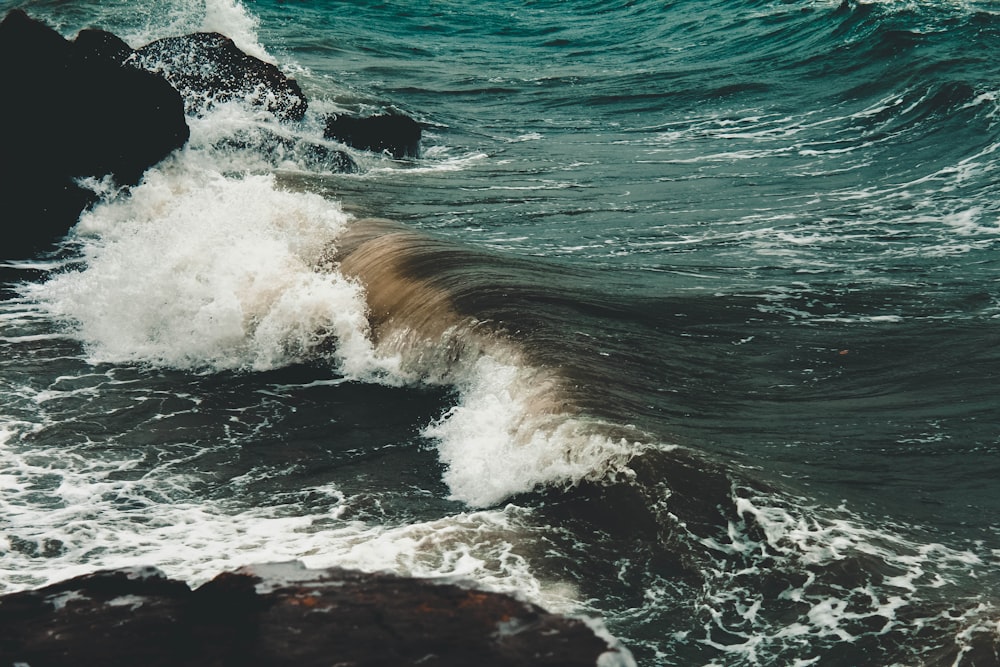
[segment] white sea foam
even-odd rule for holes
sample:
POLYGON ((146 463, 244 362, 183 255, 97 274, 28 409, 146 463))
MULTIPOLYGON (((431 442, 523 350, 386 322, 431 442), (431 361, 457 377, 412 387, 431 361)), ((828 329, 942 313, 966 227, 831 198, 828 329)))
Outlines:
MULTIPOLYGON (((569 610, 575 607, 575 590, 569 582, 540 580, 532 571, 530 554, 540 552, 541 529, 532 526, 530 512, 513 506, 402 524, 370 524, 342 516, 352 500, 332 484, 289 490, 287 494, 309 496, 308 506, 277 495, 271 500, 248 502, 237 493, 206 498, 201 475, 183 472, 178 459, 197 458, 232 446, 227 442, 185 445, 175 452, 165 450, 151 457, 140 448, 129 452, 92 443, 88 437, 65 433, 56 447, 40 446, 32 436, 52 426, 46 411, 55 409, 59 398, 44 390, 37 392, 35 422, 15 421, 0 414, 0 591, 5 592, 42 585, 99 569, 139 567, 153 564, 168 575, 198 585, 223 571, 254 563, 299 560, 311 567, 337 566, 451 580, 475 581, 478 586, 519 594, 546 607, 569 610)), ((237 487, 269 472, 265 469, 223 483, 237 487)))
POLYGON ((438 421, 425 429, 423 434, 439 439, 439 455, 448 467, 444 477, 455 498, 475 506, 491 506, 516 493, 528 492, 540 486, 570 484, 586 478, 601 478, 613 470, 622 470, 639 445, 624 439, 607 436, 597 423, 573 415, 571 406, 559 404, 559 379, 551 373, 533 368, 513 355, 505 361, 495 355, 479 356, 456 381, 463 399, 438 421))
MULTIPOLYGON (((85 214, 73 233, 82 246, 82 267, 58 273, 45 283, 24 287, 25 294, 83 343, 89 362, 149 364, 196 371, 265 370, 324 357, 347 377, 393 384, 429 382, 455 385, 459 404, 423 431, 437 442, 451 496, 476 507, 493 507, 512 495, 547 485, 569 484, 620 468, 634 449, 633 443, 603 435, 604 427, 575 414, 570 406, 550 404, 558 397, 558 378, 522 360, 515 345, 487 336, 474 338, 470 353, 450 359, 448 340, 423 340, 411 350, 375 345, 371 339, 365 295, 358 283, 344 277, 333 258, 339 236, 354 222, 335 201, 278 187, 268 165, 252 151, 219 149, 219 142, 267 122, 252 111, 235 104, 220 104, 204 117, 190 119, 192 134, 188 147, 146 173, 142 183, 127 193, 105 192, 107 200, 85 214)), ((101 497, 134 497, 126 484, 101 481, 108 472, 90 471, 95 477, 61 482, 57 504, 64 508, 41 519, 7 507, 22 527, 38 524, 21 538, 74 545, 80 541, 58 526, 71 526, 88 534, 89 548, 66 546, 67 555, 52 562, 86 571, 98 565, 155 563, 163 568, 191 568, 183 576, 196 579, 235 563, 209 548, 226 534, 239 563, 298 558, 332 564, 314 555, 339 553, 342 562, 358 567, 393 568, 381 546, 396 539, 364 526, 347 552, 311 534, 311 518, 230 515, 181 496, 163 506, 149 506, 142 491, 135 502, 171 521, 133 534, 90 517, 117 514, 102 500, 86 519, 65 512, 101 497), (295 542, 288 552, 280 545, 295 542)), ((237 2, 209 1, 200 29, 217 29, 236 38, 241 47, 253 52, 255 22, 237 2)), ((472 552, 460 550, 441 570, 490 582, 472 552)), ((442 156, 417 170, 462 169, 484 157, 477 154, 442 156)), ((403 527, 394 558, 414 558, 409 573, 432 573, 418 557, 405 551, 415 545, 403 527)), ((36 396, 38 406, 64 396, 51 389, 36 396)), ((188 6, 177 5, 181 23, 198 13, 188 6)), ((538 586, 525 579, 516 585, 523 590, 538 586)), ((368 170, 375 178, 386 166, 368 170)))
MULTIPOLYGON (((199 32, 218 32, 232 39, 242 51, 273 64, 274 59, 261 44, 258 37, 259 20, 238 0, 168 0, 162 3, 150 3, 136 9, 136 14, 145 18, 145 25, 137 26, 119 31, 122 37, 133 47, 138 48, 156 39, 199 32)), ((117 20, 127 20, 120 16, 112 16, 117 20)))
POLYGON ((314 354, 331 339, 338 341, 334 355, 349 373, 365 373, 372 358, 366 335, 365 305, 359 288, 336 272, 324 256, 349 218, 335 204, 316 196, 280 191, 270 176, 225 177, 210 170, 192 168, 174 161, 150 171, 130 196, 104 203, 83 216, 76 232, 84 244, 85 270, 61 273, 43 285, 26 288, 54 316, 72 322, 94 361, 154 363, 183 368, 273 368, 314 354))
POLYGON ((461 155, 435 155, 435 160, 425 162, 415 166, 410 164, 400 167, 399 164, 391 161, 379 160, 377 164, 373 164, 359 177, 376 177, 380 175, 391 174, 401 170, 411 174, 424 174, 428 173, 462 171, 488 158, 487 154, 479 152, 472 152, 461 155))
POLYGON ((258 34, 259 20, 247 10, 239 0, 205 0, 204 5, 205 9, 204 18, 200 26, 201 31, 218 32, 231 38, 239 48, 249 54, 266 61, 275 62, 258 40, 258 34))
POLYGON ((991 567, 979 553, 911 539, 889 527, 873 527, 840 506, 835 513, 808 506, 803 499, 784 499, 778 495, 745 495, 736 492, 732 499, 740 521, 730 523, 727 540, 698 538, 706 547, 723 555, 714 567, 705 568, 709 581, 697 603, 709 617, 702 642, 725 652, 739 664, 757 664, 763 656, 794 655, 811 645, 875 641, 888 634, 904 635, 915 627, 931 626, 942 621, 954 624, 958 633, 964 632, 996 614, 996 606, 990 602, 970 607, 964 599, 939 594, 960 580, 975 579, 977 570, 991 567), (787 605, 797 610, 798 618, 773 624, 774 609, 787 605), (766 593, 758 588, 760 577, 778 578, 785 589, 766 593))
POLYGON ((298 491, 327 501, 306 511, 294 511, 278 502, 251 506, 231 500, 213 500, 198 496, 196 476, 180 474, 169 460, 133 480, 119 477, 143 464, 139 459, 103 460, 87 452, 86 442, 51 450, 20 446, 14 427, 0 431, 0 524, 3 528, 0 555, 0 593, 35 587, 99 569, 153 566, 196 587, 221 572, 256 563, 297 560, 312 568, 336 566, 455 581, 471 581, 488 589, 513 593, 554 610, 571 611, 577 607, 575 587, 569 582, 541 579, 531 570, 531 555, 541 551, 542 529, 531 526, 530 512, 514 506, 442 517, 435 520, 398 525, 376 525, 340 518, 350 498, 331 485, 298 491))
MULTIPOLYGON (((88 387, 100 385, 101 375, 62 378, 68 388, 83 377, 93 380, 81 389, 56 390, 59 380, 41 388, 20 387, 18 391, 28 421, 0 415, 0 591, 6 592, 43 585, 99 569, 156 566, 169 576, 198 585, 222 572, 253 563, 298 560, 310 567, 337 566, 464 582, 494 590, 514 593, 550 609, 567 612, 579 608, 578 595, 572 581, 539 577, 531 563, 544 551, 547 528, 535 525, 530 511, 512 505, 490 510, 458 513, 426 521, 367 523, 346 515, 355 500, 331 484, 291 489, 269 498, 248 500, 237 489, 269 478, 270 469, 255 469, 238 477, 206 483, 203 472, 185 462, 216 456, 240 444, 227 439, 148 450, 121 448, 70 428, 58 434, 58 445, 44 446, 48 429, 56 428, 65 402, 95 399, 88 387), (234 492, 215 493, 219 484, 230 486, 234 492)), ((187 399, 196 415, 198 399, 187 399)))

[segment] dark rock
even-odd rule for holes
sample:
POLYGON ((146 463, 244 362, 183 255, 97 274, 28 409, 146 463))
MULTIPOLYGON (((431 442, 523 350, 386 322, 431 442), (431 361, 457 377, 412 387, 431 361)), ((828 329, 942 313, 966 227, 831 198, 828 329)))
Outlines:
POLYGON ((235 133, 213 145, 217 148, 243 150, 250 150, 267 159, 277 167, 285 160, 290 160, 312 171, 321 172, 327 170, 336 173, 353 173, 357 171, 357 166, 353 159, 345 152, 317 142, 295 137, 284 136, 266 127, 258 127, 235 133))
POLYGON ((76 222, 80 213, 97 198, 92 192, 77 185, 76 178, 111 176, 119 186, 136 185, 145 170, 185 143, 189 135, 180 95, 163 79, 148 72, 121 66, 119 58, 129 47, 106 32, 86 31, 80 43, 70 42, 49 27, 28 17, 22 10, 11 10, 0 24, 0 122, 0 197, 4 207, 4 238, 0 256, 10 258, 32 255, 65 234, 76 222))
POLYGON ((328 169, 333 172, 346 173, 354 173, 358 170, 356 163, 346 152, 334 149, 319 143, 299 140, 292 146, 292 154, 295 158, 300 160, 307 166, 317 171, 328 169))
POLYGON ((135 53, 133 49, 124 41, 112 33, 96 29, 80 30, 73 43, 76 50, 84 59, 96 59, 113 62, 122 65, 135 53))
POLYGON ((249 55, 240 50, 230 38, 217 33, 196 33, 188 35, 157 40, 139 49, 132 62, 136 65, 162 75, 183 95, 188 113, 202 113, 214 104, 234 100, 243 100, 252 105, 264 107, 282 121, 300 121, 307 110, 307 101, 296 81, 285 76, 276 66, 249 55))
POLYGON ((367 574, 339 569, 307 570, 296 564, 254 566, 223 574, 194 591, 151 570, 114 571, 85 576, 36 590, 0 596, 0 665, 24 663, 37 667, 80 666, 254 665, 349 665, 354 666, 401 665, 464 666, 581 665, 634 665, 628 651, 601 638, 583 621, 555 615, 509 596, 383 574, 367 574))
POLYGON ((389 113, 365 117, 355 117, 342 114, 331 115, 327 120, 324 133, 324 137, 338 140, 350 146, 360 149, 387 153, 396 158, 409 157, 417 157, 419 150, 419 143, 421 136, 421 127, 416 121, 404 115, 396 113, 389 113))

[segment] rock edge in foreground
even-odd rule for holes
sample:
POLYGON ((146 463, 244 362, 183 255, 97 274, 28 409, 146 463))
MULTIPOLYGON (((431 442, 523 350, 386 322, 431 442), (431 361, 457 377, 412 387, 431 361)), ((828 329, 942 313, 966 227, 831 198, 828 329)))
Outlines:
POLYGON ((296 563, 256 565, 223 574, 194 590, 152 568, 97 572, 41 588, 0 596, 0 666, 20 663, 38 667, 69 665, 187 665, 193 667, 215 665, 421 665, 425 666, 560 665, 635 665, 628 651, 581 620, 557 615, 510 596, 417 579, 339 569, 309 570, 296 563))

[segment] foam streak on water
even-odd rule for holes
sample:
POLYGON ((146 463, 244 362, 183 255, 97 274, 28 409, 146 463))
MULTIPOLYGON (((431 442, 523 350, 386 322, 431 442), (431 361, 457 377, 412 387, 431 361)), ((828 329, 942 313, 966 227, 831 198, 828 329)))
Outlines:
MULTIPOLYGON (((0 435, 0 483, 4 557, 0 563, 0 592, 39 586, 100 569, 155 565, 168 575, 197 586, 222 571, 254 563, 299 560, 311 567, 342 566, 371 571, 392 571, 403 575, 470 581, 495 590, 516 592, 538 603, 569 610, 573 607, 571 591, 558 582, 541 583, 533 574, 528 559, 521 553, 539 539, 525 521, 530 515, 516 507, 445 517, 434 521, 391 526, 340 518, 349 501, 342 492, 330 487, 300 488, 292 495, 325 498, 320 512, 292 511, 287 498, 275 497, 273 504, 246 508, 238 499, 213 501, 202 497, 197 479, 179 472, 184 460, 170 460, 137 478, 129 472, 144 469, 142 454, 133 459, 98 460, 85 443, 52 451, 18 445, 27 425, 8 424, 0 435)), ((192 446, 191 456, 204 455, 192 446)))

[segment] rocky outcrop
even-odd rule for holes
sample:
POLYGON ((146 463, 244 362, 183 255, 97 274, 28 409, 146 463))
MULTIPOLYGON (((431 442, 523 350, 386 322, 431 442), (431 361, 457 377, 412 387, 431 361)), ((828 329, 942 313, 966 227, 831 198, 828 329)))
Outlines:
POLYGON ((234 100, 241 100, 253 106, 263 107, 282 121, 302 121, 307 109, 307 101, 297 82, 283 74, 276 66, 249 55, 240 50, 230 38, 217 33, 195 33, 189 35, 159 39, 137 50, 132 60, 134 64, 161 75, 183 95, 188 113, 200 113, 218 103, 234 100))
POLYGON ((555 666, 634 665, 628 651, 597 635, 585 622, 552 614, 509 596, 384 574, 367 574, 339 569, 308 570, 297 564, 271 564, 224 573, 195 590, 152 569, 100 572, 30 591, 0 597, 0 665, 23 663, 38 667, 101 665, 106 667, 131 666, 289 665, 400 666, 555 666))
POLYGON ((76 178, 111 176, 118 185, 135 185, 145 170, 185 143, 189 135, 180 95, 162 77, 130 67, 123 67, 112 53, 124 44, 107 33, 92 31, 71 43, 49 27, 28 17, 22 10, 12 10, 0 24, 0 143, 0 198, 4 211, 0 257, 27 257, 63 235, 75 223, 81 211, 97 198, 92 192, 77 185, 76 178))
MULTIPOLYGON (((190 135, 185 114, 201 114, 219 103, 235 100, 266 110, 282 122, 301 121, 308 105, 299 85, 273 65, 240 51, 231 39, 213 32, 161 39, 135 50, 111 32, 83 29, 72 42, 19 10, 11 10, 0 24, 0 165, 0 200, 4 209, 0 259, 31 256, 48 247, 77 223, 80 213, 98 199, 92 188, 81 187, 80 179, 110 177, 116 187, 136 185, 145 171, 185 143, 190 135)), ((329 117, 324 136, 360 149, 386 153, 398 158, 418 155, 421 126, 406 115, 390 113, 364 118, 341 115, 329 117)), ((226 140, 230 146, 255 151, 279 165, 288 158, 317 171, 350 172, 357 168, 350 156, 325 144, 267 130, 263 127, 226 140)))
POLYGON ((357 171, 357 165, 347 153, 324 144, 295 136, 285 136, 262 125, 242 131, 238 131, 214 144, 216 148, 243 151, 252 151, 278 167, 286 160, 291 160, 314 172, 353 173, 357 171))
POLYGON ((134 51, 126 42, 112 33, 103 30, 93 29, 84 29, 79 32, 73 42, 78 52, 85 58, 97 58, 123 65, 133 55, 134 51))
POLYGON ((335 139, 355 148, 389 154, 396 158, 415 157, 419 154, 419 144, 422 133, 420 125, 412 119, 399 113, 386 113, 367 117, 358 117, 341 114, 335 114, 328 117, 325 127, 324 136, 331 139, 335 139))

